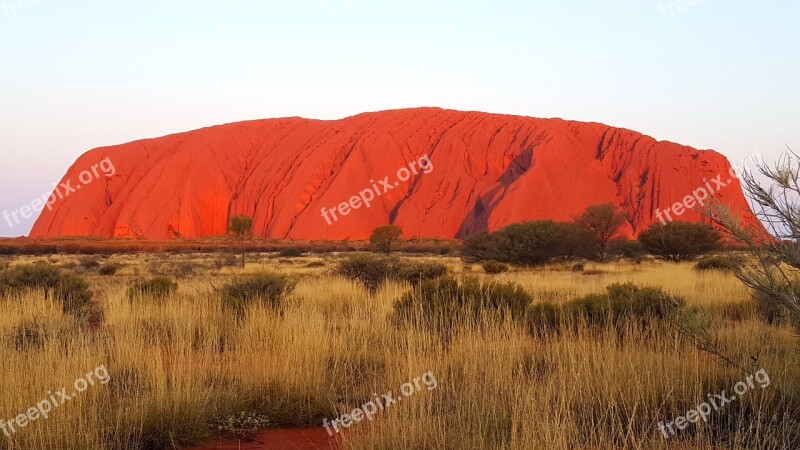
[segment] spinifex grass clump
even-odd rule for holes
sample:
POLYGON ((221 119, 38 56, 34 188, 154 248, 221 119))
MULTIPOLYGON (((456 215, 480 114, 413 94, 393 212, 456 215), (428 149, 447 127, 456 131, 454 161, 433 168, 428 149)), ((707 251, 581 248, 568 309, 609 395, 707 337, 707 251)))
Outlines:
POLYGON ((624 320, 633 320, 645 326, 657 320, 665 320, 677 317, 684 300, 670 296, 659 288, 641 287, 631 283, 615 283, 608 286, 605 293, 588 295, 573 300, 562 305, 547 303, 532 305, 528 308, 527 315, 530 328, 533 332, 558 329, 568 324, 584 323, 589 327, 601 327, 620 323, 624 320))
POLYGON ((414 286, 418 285, 424 281, 433 280, 446 275, 448 271, 446 266, 439 263, 425 262, 412 263, 400 260, 396 267, 396 273, 399 280, 407 281, 414 286))
POLYGON ((492 281, 482 282, 475 278, 467 278, 461 283, 451 277, 444 277, 433 280, 425 281, 397 300, 394 306, 394 320, 398 323, 408 323, 418 326, 424 326, 436 328, 449 324, 463 322, 470 319, 477 320, 486 312, 491 313, 508 314, 513 318, 519 318, 523 315, 532 298, 526 290, 514 283, 500 283, 492 281))
POLYGON ((508 272, 509 268, 508 265, 495 261, 487 261, 482 264, 482 267, 485 273, 490 274, 498 274, 508 272))
POLYGON ((20 324, 14 327, 13 334, 14 347, 17 351, 21 352, 33 350, 40 350, 44 348, 47 337, 47 331, 45 325, 34 319, 20 324))
POLYGON ((115 275, 122 266, 121 264, 115 263, 108 263, 101 266, 98 271, 99 274, 105 276, 111 276, 115 275))
POLYGON ((83 257, 79 262, 80 266, 85 272, 94 271, 100 268, 101 265, 99 261, 96 257, 83 257))
POLYGON ((174 282, 168 277, 155 277, 148 280, 137 282, 127 290, 127 294, 129 299, 133 300, 139 298, 165 299, 174 293, 178 289, 178 284, 174 282))
POLYGON ((272 273, 262 273, 242 278, 224 285, 222 289, 222 295, 223 307, 234 312, 239 319, 243 319, 249 307, 258 301, 264 306, 275 311, 280 311, 283 307, 286 296, 294 290, 295 283, 283 275, 272 273))
POLYGON ((699 271, 718 270, 726 272, 730 272, 740 267, 744 263, 740 259, 732 257, 720 256, 710 256, 712 257, 705 258, 699 261, 695 264, 694 269, 699 271))

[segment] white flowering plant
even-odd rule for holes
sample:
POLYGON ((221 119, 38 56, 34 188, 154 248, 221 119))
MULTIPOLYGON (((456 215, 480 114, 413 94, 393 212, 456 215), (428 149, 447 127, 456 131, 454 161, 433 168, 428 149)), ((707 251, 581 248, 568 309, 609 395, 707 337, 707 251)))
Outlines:
POLYGON ((215 422, 216 427, 219 431, 233 434, 238 438, 246 442, 254 442, 258 432, 270 427, 272 424, 268 417, 252 412, 241 411, 230 415, 217 418, 215 422))

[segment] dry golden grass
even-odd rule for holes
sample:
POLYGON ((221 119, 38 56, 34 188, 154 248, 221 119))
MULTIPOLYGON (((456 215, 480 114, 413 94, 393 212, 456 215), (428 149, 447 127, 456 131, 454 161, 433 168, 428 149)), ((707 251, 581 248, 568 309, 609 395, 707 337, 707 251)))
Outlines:
MULTIPOLYGON (((437 376, 438 389, 421 392, 381 413, 374 422, 354 425, 341 439, 343 449, 595 449, 724 448, 788 449, 795 434, 783 409, 792 404, 772 389, 757 389, 712 415, 716 427, 702 425, 666 441, 655 426, 658 421, 675 418, 705 400, 705 395, 729 389, 746 375, 723 367, 676 332, 668 329, 644 329, 632 323, 617 329, 591 330, 584 327, 547 337, 531 337, 522 323, 485 317, 482 326, 466 326, 449 342, 426 330, 396 328, 388 319, 395 299, 410 287, 389 282, 374 297, 353 283, 329 274, 337 256, 324 255, 286 260, 263 254, 251 257, 246 270, 214 264, 220 256, 194 255, 113 256, 108 260, 125 264, 116 277, 85 273, 105 311, 105 323, 98 331, 87 330, 38 292, 1 300, 4 314, 0 318, 2 392, 0 396, 0 419, 8 420, 103 363, 113 378, 107 386, 97 385, 51 413, 50 418, 30 424, 9 439, 0 435, 0 449, 146 449, 177 448, 209 438, 212 418, 244 410, 264 414, 280 425, 321 426, 323 419, 336 417, 430 370, 437 376), (299 280, 282 313, 256 307, 240 325, 222 309, 215 289, 234 276, 264 270, 280 271, 299 280), (179 279, 180 290, 166 301, 130 302, 124 292, 133 277, 147 275, 151 268, 167 270, 185 263, 195 269, 195 274, 179 279), (35 322, 44 333, 44 347, 19 348, 19 326, 35 322), (307 267, 312 261, 323 261, 323 267, 307 267)), ((514 271, 493 278, 521 283, 539 301, 566 301, 621 280, 661 287, 711 316, 711 333, 725 352, 743 361, 754 354, 771 376, 773 386, 792 392, 797 375, 796 341, 787 328, 765 326, 750 308, 740 306, 749 299, 746 291, 732 276, 716 271, 697 273, 688 264, 640 263, 587 264, 584 272, 574 272, 569 265, 514 271), (722 316, 727 309, 744 310, 733 320, 722 316)), ((478 265, 468 266, 455 258, 427 257, 446 263, 454 274, 483 276, 478 265)), ((80 256, 50 257, 58 264, 80 261, 80 256)), ((19 257, 11 263, 32 262, 41 258, 19 257)))

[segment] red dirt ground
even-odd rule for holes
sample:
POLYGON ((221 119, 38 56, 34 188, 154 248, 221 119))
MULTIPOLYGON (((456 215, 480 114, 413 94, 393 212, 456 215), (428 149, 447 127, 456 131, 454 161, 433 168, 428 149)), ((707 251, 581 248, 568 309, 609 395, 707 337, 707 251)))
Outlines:
POLYGON ((335 450, 339 448, 335 438, 331 438, 323 428, 313 428, 311 429, 275 429, 266 431, 258 435, 255 442, 246 443, 233 439, 218 438, 215 442, 203 446, 195 447, 186 450, 313 450, 335 450))

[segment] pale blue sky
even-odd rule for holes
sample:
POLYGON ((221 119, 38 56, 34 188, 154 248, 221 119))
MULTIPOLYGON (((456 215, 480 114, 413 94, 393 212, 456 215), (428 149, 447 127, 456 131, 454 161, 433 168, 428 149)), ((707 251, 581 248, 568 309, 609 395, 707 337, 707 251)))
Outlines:
MULTIPOLYGON (((797 0, 755 1, 690 0, 532 1, 373 1, 369 0, 223 1, 0 0, 0 211, 18 209, 51 188, 78 156, 91 148, 241 120, 287 116, 338 118, 366 111, 425 106, 602 122, 700 148, 715 148, 735 162, 756 151, 772 160, 788 145, 800 151, 800 4, 797 0)), ((0 236, 27 235, 33 220, 12 228, 0 221, 0 236)))

